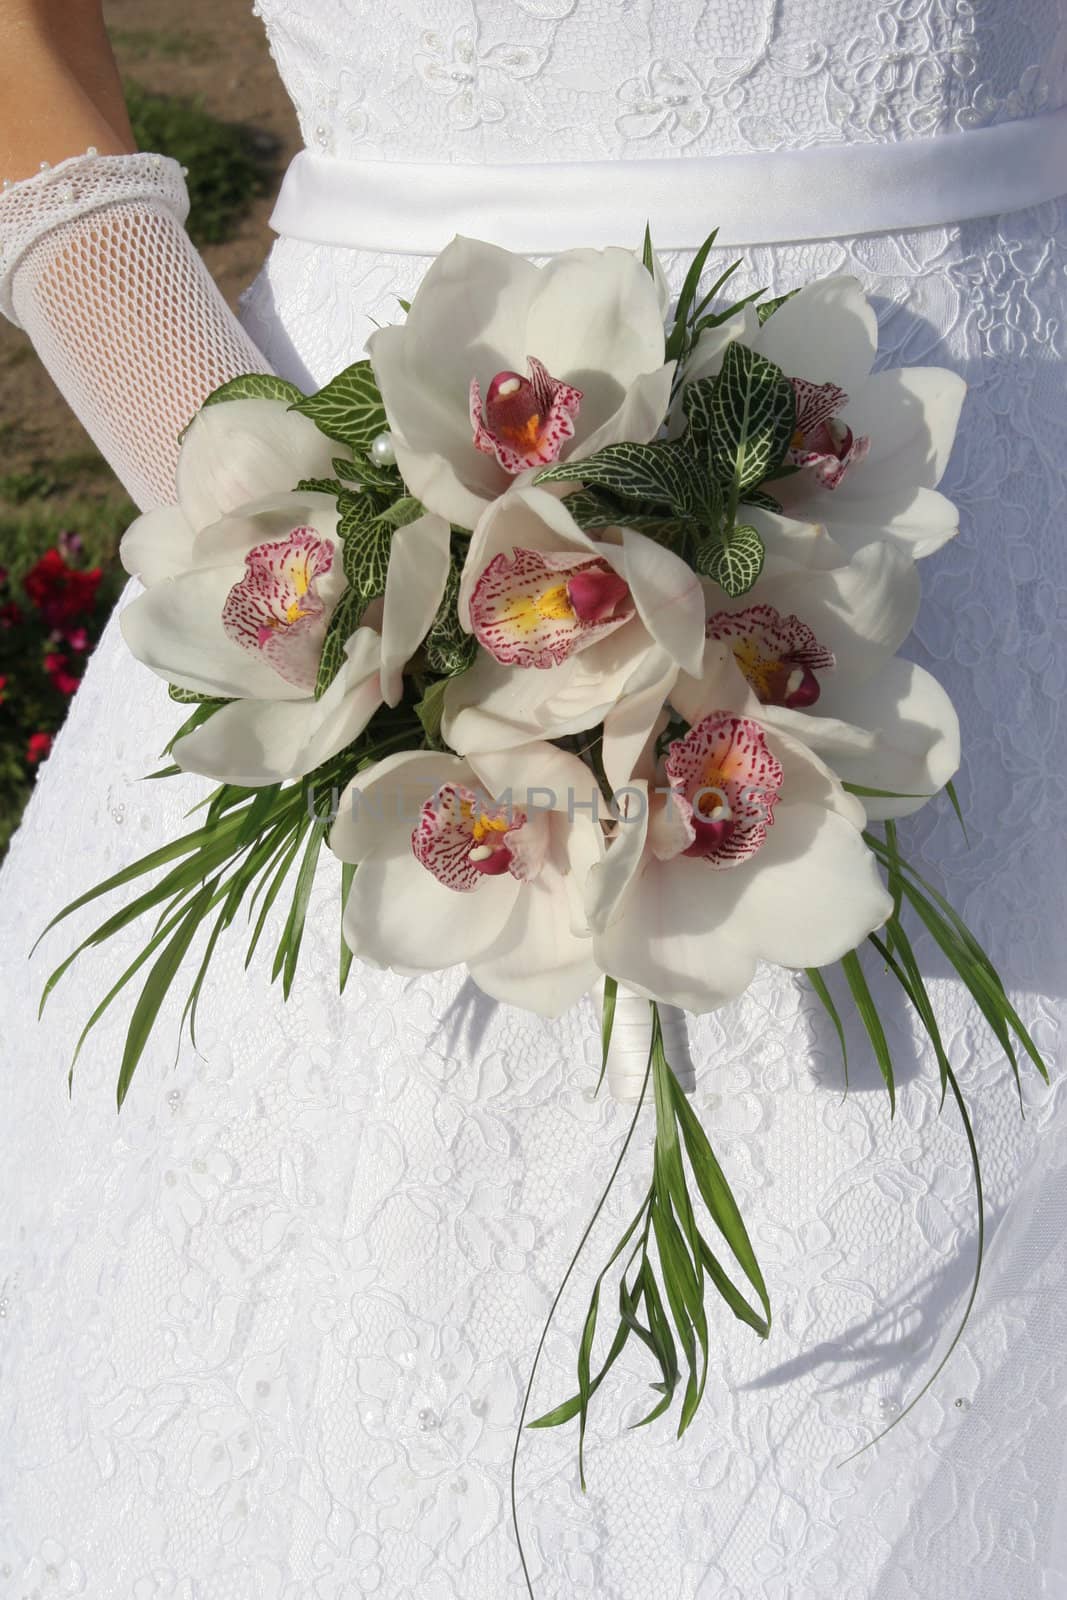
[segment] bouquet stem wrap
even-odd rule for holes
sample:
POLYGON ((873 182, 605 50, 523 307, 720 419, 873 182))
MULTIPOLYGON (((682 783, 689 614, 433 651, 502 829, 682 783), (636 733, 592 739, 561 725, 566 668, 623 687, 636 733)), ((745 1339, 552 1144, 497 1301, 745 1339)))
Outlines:
MULTIPOLYGON (((612 1096, 622 1103, 634 1103, 639 1099, 646 1073, 651 1045, 651 1012, 648 1000, 619 981, 617 988, 615 1011, 606 1062, 606 1078, 612 1096)), ((682 1088, 689 1095, 695 1090, 695 1071, 691 1057, 686 1013, 679 1007, 660 1003, 659 1012, 665 1054, 682 1088)), ((602 1002, 604 985, 601 981, 597 993, 602 1002)))

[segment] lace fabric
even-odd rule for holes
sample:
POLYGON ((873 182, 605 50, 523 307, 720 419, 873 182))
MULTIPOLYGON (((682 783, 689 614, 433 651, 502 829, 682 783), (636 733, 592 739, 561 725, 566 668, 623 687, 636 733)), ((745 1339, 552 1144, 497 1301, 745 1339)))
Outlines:
MULTIPOLYGON (((118 1118, 112 1098, 125 1020, 118 1006, 81 1053, 68 1101, 65 1074, 80 1025, 139 943, 130 932, 68 973, 37 1024, 40 983, 92 921, 81 914, 26 963, 36 926, 75 893, 179 830, 202 785, 142 783, 176 719, 163 687, 130 662, 113 624, 93 659, 5 868, 0 910, 7 1142, 0 1170, 0 1595, 78 1593, 96 1600, 491 1600, 524 1593, 508 1521, 508 1463, 521 1392, 543 1316, 617 1153, 631 1109, 591 1093, 600 1063, 592 1003, 551 1024, 490 1004, 457 971, 410 981, 357 966, 344 1001, 336 995, 336 882, 326 873, 309 915, 302 981, 287 1007, 234 937, 201 996, 197 1050, 172 1048, 180 1005, 170 1005, 118 1118)), ((669 1427, 627 1431, 652 1401, 639 1351, 627 1352, 593 1412, 584 1496, 577 1485, 573 1431, 528 1433, 520 1453, 519 1505, 538 1600, 1052 1600, 1066 1591, 1064 1397, 1067 1387, 1067 1093, 1027 1077, 1024 1122, 1001 1053, 927 941, 916 948, 978 1128, 990 1224, 987 1269, 969 1332, 931 1394, 876 1450, 840 1463, 895 1416, 937 1361, 965 1295, 976 1235, 967 1147, 950 1109, 938 1116, 937 1071, 882 973, 870 978, 892 1014, 900 1097, 895 1121, 860 1033, 851 1028, 847 1098, 836 1037, 801 982, 767 970, 740 1003, 690 1027, 698 1111, 735 1188, 771 1289, 776 1321, 766 1345, 719 1313, 706 1410, 680 1442, 669 1427)), ((1064 656, 1065 206, 1061 203, 961 226, 750 251, 736 287, 784 291, 822 272, 855 271, 876 294, 885 364, 945 362, 971 385, 946 488, 962 508, 961 537, 923 567, 925 595, 913 652, 954 694, 964 724, 966 841, 945 804, 906 825, 903 845, 948 892, 994 955, 1051 1065, 1062 1064, 1064 656)), ((274 0, 272 43, 304 110, 341 138, 342 102, 328 97, 350 51, 377 97, 415 122, 444 96, 416 101, 410 29, 478 27, 485 46, 581 24, 592 42, 571 64, 583 79, 633 76, 641 27, 692 28, 692 8, 539 0, 404 4, 390 34, 371 31, 361 5, 274 0), (395 52, 398 77, 378 71, 377 52, 395 52), (315 53, 333 27, 333 58, 315 53)), ((245 302, 244 326, 283 376, 318 383, 358 354, 373 323, 393 320, 427 265, 417 258, 317 248, 281 240, 245 302)), ((652 1133, 649 1115, 559 1313, 532 1401, 534 1415, 572 1392, 577 1338, 594 1276, 642 1195, 652 1133)), ((996 92, 1057 35, 1052 6, 952 11, 988 41, 986 73, 1015 24, 996 92)), ((850 37, 836 7, 806 4, 778 25, 781 42, 850 37)), ((883 9, 876 26, 932 32, 941 0, 883 9)), ((417 140, 463 155, 474 139, 435 121, 417 140)), ((893 77, 907 88, 924 60, 920 50, 893 77)), ((676 290, 687 262, 666 263, 676 290)))
POLYGON ((261 356, 226 305, 184 229, 189 199, 178 163, 159 155, 103 156, 88 154, 71 158, 0 193, 0 310, 26 331, 54 381, 137 505, 143 509, 172 501, 179 435, 208 393, 238 372, 267 370, 261 356))

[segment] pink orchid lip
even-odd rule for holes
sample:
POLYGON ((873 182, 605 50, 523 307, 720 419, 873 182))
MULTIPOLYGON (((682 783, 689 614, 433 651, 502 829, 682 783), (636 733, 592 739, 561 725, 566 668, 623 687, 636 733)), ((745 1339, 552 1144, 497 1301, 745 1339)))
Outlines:
POLYGON ((469 401, 474 446, 483 453, 494 456, 501 467, 513 476, 532 467, 549 465, 558 460, 563 447, 575 432, 575 422, 583 396, 582 391, 551 376, 543 363, 533 356, 528 357, 529 379, 511 370, 500 371, 492 378, 483 404, 478 378, 471 378, 469 401))
POLYGON ((552 668, 630 620, 637 611, 628 585, 602 556, 571 552, 543 552, 515 546, 511 556, 502 551, 489 562, 475 584, 470 601, 471 628, 480 644, 501 664, 542 669, 552 668))
POLYGON ((461 784, 445 783, 424 802, 411 838, 413 854, 444 886, 463 893, 476 889, 483 878, 510 872, 521 880, 526 874, 514 857, 510 836, 526 826, 526 813, 507 806, 495 806, 488 798, 461 784))
POLYGON ((721 710, 709 713, 682 738, 669 744, 665 767, 673 801, 680 814, 690 842, 678 852, 683 856, 700 858, 717 868, 735 867, 755 855, 765 840, 784 781, 783 769, 767 745, 763 728, 751 719, 721 710))
POLYGON ((245 557, 246 576, 231 588, 224 603, 221 621, 225 634, 243 648, 262 654, 283 680, 310 691, 315 687, 327 618, 325 604, 317 592, 317 581, 332 570, 335 549, 330 541, 320 538, 312 527, 296 527, 286 537, 256 545, 245 557))
POLYGON ((810 627, 793 614, 783 615, 772 605, 764 603, 735 613, 719 612, 710 617, 706 625, 706 637, 728 644, 740 670, 761 703, 799 710, 807 709, 819 699, 821 688, 816 671, 833 669, 836 663, 833 652, 820 643, 810 627))
POLYGON ((821 486, 830 489, 836 488, 849 468, 865 459, 870 447, 870 438, 855 438, 850 427, 835 415, 848 401, 848 394, 834 383, 816 384, 804 379, 792 378, 797 405, 796 429, 785 459, 789 465, 810 469, 821 486))

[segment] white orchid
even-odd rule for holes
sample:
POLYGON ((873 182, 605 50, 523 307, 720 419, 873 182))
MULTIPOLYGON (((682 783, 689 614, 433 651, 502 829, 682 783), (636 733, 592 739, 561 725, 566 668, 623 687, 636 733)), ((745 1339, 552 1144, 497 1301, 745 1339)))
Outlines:
POLYGON ((685 384, 718 373, 727 345, 735 339, 772 361, 793 381, 798 403, 797 432, 786 462, 798 469, 769 486, 789 514, 823 522, 837 541, 852 551, 876 538, 898 543, 915 559, 931 554, 958 531, 956 507, 936 490, 949 460, 966 386, 960 376, 939 367, 911 367, 871 373, 877 347, 877 320, 856 279, 838 275, 801 288, 761 324, 753 306, 747 305, 721 326, 703 331, 685 368, 685 384))
POLYGON ((385 759, 360 774, 343 794, 329 845, 343 861, 359 863, 342 919, 346 943, 359 959, 400 972, 417 974, 466 962, 474 981, 491 997, 554 1017, 588 991, 598 976, 584 919, 582 886, 602 851, 602 834, 589 809, 595 780, 581 761, 546 743, 468 762, 447 754, 408 752, 385 759))
MULTIPOLYGON (((898 546, 868 544, 850 558, 812 528, 822 566, 790 570, 783 559, 745 595, 732 601, 711 583, 706 586, 708 644, 701 676, 680 674, 670 692, 671 702, 688 721, 696 721, 701 706, 721 691, 723 676, 740 678, 751 693, 745 711, 801 741, 825 759, 843 781, 886 793, 864 797, 868 817, 880 820, 910 814, 947 783, 960 765, 959 723, 951 700, 930 673, 895 654, 912 629, 919 603, 919 580, 913 563, 898 546), (827 545, 837 550, 837 565, 829 566, 827 545)), ((803 545, 799 532, 787 548, 797 550, 803 545)))
MULTIPOLYGON (((149 513, 133 525, 122 545, 123 560, 149 587, 122 613, 122 633, 136 657, 177 688, 230 701, 174 744, 173 759, 183 769, 251 787, 302 776, 339 751, 361 732, 379 705, 400 700, 403 668, 426 634, 443 593, 449 562, 449 525, 429 513, 394 532, 384 594, 339 642, 343 657, 330 684, 316 695, 324 642, 347 585, 342 568, 336 502, 325 493, 289 491, 233 506, 235 495, 246 492, 255 448, 244 459, 245 434, 213 423, 213 416, 235 406, 276 406, 276 402, 242 401, 212 406, 193 424, 183 448, 178 505, 149 513), (204 453, 220 450, 220 438, 235 443, 230 475, 220 469, 209 492, 196 470, 204 453), (193 517, 212 519, 198 529, 193 517)), ((302 438, 286 449, 289 421, 279 430, 276 410, 255 437, 273 445, 259 464, 262 479, 297 481, 315 457, 302 438)))
POLYGON ((473 534, 460 585, 458 608, 461 625, 474 632, 482 647, 474 666, 448 684, 441 730, 449 744, 462 754, 505 748, 538 739, 557 738, 604 724, 603 760, 609 783, 621 782, 630 774, 680 668, 698 672, 703 655, 704 607, 700 582, 690 567, 676 555, 633 529, 611 530, 598 540, 581 530, 558 495, 530 485, 514 487, 485 510, 473 534))
POLYGON ((637 992, 700 1014, 717 1008, 746 990, 761 959, 792 968, 827 965, 845 955, 885 921, 893 906, 861 835, 865 811, 814 753, 787 733, 748 714, 749 691, 738 673, 724 673, 684 736, 671 743, 659 774, 647 763, 615 802, 624 815, 602 861, 590 870, 586 901, 598 965, 637 992))
POLYGON ((273 494, 289 492, 300 480, 333 476, 332 460, 349 455, 344 447, 327 438, 309 418, 290 410, 285 401, 265 398, 236 398, 204 407, 184 433, 176 471, 176 503, 149 511, 135 521, 122 539, 121 559, 127 570, 148 585, 185 571, 197 533, 242 506, 273 494))
POLYGON ((398 465, 409 489, 424 505, 462 527, 473 528, 487 503, 502 493, 516 476, 564 457, 582 458, 613 442, 652 440, 660 427, 669 403, 674 364, 664 362, 664 330, 658 287, 634 253, 621 249, 564 251, 542 268, 493 245, 458 237, 439 255, 420 284, 404 323, 375 332, 367 345, 387 413, 398 465))

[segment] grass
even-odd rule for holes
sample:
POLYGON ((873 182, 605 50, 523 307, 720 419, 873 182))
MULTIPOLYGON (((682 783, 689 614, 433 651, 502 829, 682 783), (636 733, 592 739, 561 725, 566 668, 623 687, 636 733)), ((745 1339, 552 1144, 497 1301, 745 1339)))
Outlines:
POLYGON ((274 180, 278 142, 272 135, 244 124, 221 121, 205 110, 201 100, 152 92, 129 80, 125 86, 128 109, 138 148, 171 156, 188 169, 187 182, 190 197, 189 234, 197 245, 221 243, 232 236, 257 198, 269 190, 274 180))
POLYGON ((109 37, 116 52, 127 60, 148 60, 183 61, 198 64, 208 61, 212 54, 212 42, 202 35, 181 32, 177 30, 130 28, 109 28, 109 37))

